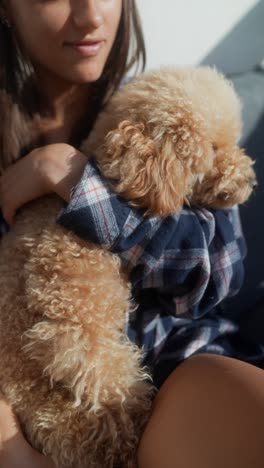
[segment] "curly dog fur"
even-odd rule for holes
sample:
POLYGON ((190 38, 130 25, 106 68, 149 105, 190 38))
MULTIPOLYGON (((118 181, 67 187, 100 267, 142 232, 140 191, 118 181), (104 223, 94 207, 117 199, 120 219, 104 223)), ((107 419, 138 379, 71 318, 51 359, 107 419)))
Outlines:
POLYGON ((255 174, 252 167, 253 162, 238 146, 241 130, 241 106, 232 84, 222 75, 210 67, 184 67, 182 68, 165 68, 159 71, 146 73, 130 83, 114 96, 107 108, 99 117, 96 127, 84 146, 84 151, 95 156, 103 173, 112 180, 114 189, 134 205, 146 208, 149 214, 166 216, 181 209, 183 203, 214 208, 224 208, 246 202, 256 183, 255 174))
MULTIPOLYGON (((122 270, 119 258, 63 229, 54 222, 62 203, 55 195, 31 202, 17 215, 16 224, 0 243, 0 359, 1 391, 18 415, 25 435, 32 445, 51 457, 59 468, 88 468, 134 467, 136 463, 136 449, 149 415, 153 393, 147 370, 141 367, 142 353, 124 334, 125 314, 131 309, 129 275, 122 270)), ((136 206, 144 207, 149 214, 166 216, 179 210, 184 203, 214 207, 224 207, 244 202, 251 193, 255 178, 251 160, 237 147, 241 129, 240 104, 231 84, 215 71, 208 68, 178 68, 146 73, 119 91, 99 117, 94 129, 81 148, 88 157, 94 155, 103 174, 110 179, 115 190, 136 206)))
POLYGON ((56 224, 55 219, 61 204, 60 200, 54 197, 48 197, 30 204, 20 213, 13 229, 2 241, 1 247, 0 276, 0 356, 1 390, 18 415, 27 438, 34 447, 51 456, 58 467, 76 468, 92 467, 133 466, 134 452, 143 426, 149 413, 151 388, 146 381, 146 371, 140 367, 141 353, 123 334, 125 313, 129 308, 130 288, 127 280, 121 271, 119 258, 87 242, 82 241, 56 224))

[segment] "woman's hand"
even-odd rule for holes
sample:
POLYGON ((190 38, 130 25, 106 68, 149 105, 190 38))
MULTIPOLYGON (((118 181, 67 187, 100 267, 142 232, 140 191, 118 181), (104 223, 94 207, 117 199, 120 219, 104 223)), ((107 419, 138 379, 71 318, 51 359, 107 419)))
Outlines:
POLYGON ((3 174, 0 178, 0 201, 3 215, 7 223, 11 225, 13 224, 16 211, 25 204, 30 201, 49 193, 56 193, 66 201, 69 201, 71 189, 79 180, 82 174, 87 161, 87 157, 73 147, 67 144, 59 143, 61 144, 52 144, 37 148, 5 170, 3 174))

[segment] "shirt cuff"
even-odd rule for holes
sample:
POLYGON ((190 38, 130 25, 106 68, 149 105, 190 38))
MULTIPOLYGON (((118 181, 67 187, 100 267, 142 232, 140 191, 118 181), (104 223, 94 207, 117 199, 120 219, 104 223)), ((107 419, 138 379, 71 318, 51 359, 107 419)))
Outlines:
POLYGON ((128 215, 129 209, 126 201, 121 199, 111 188, 108 181, 101 175, 93 160, 89 160, 86 165, 82 176, 78 184, 72 189, 70 201, 60 212, 57 218, 57 223, 74 232, 81 238, 92 241, 109 249, 112 247, 119 235, 128 215))

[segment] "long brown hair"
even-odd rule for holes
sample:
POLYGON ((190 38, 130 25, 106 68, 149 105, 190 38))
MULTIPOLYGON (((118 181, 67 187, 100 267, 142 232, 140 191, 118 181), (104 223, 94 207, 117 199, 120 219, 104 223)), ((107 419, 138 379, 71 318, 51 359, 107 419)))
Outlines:
MULTIPOLYGON (((36 141, 32 141, 32 135, 30 135, 29 126, 35 114, 42 112, 44 108, 33 67, 29 59, 19 43, 13 28, 6 24, 5 20, 0 20, 0 105, 2 120, 0 128, 0 167, 4 168, 14 161, 34 148, 36 141)), ((115 40, 101 76, 99 80, 91 85, 92 104, 89 101, 89 108, 93 108, 85 123, 80 127, 72 138, 72 144, 79 142, 91 129, 99 112, 111 96, 118 88, 125 75, 133 69, 133 73, 144 70, 146 61, 146 54, 143 34, 140 20, 135 0, 123 0, 121 17, 115 40)), ((0 0, 0 16, 3 11, 3 0, 0 0)))

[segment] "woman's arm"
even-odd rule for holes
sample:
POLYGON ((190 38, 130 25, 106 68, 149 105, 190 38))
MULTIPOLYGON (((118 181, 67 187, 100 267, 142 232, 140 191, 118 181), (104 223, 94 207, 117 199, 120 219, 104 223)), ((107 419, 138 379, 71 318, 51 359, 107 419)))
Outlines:
POLYGON ((55 468, 54 464, 49 457, 44 456, 34 449, 31 446, 25 439, 21 430, 18 419, 13 410, 0 395, 0 464, 1 468, 55 468))
POLYGON ((69 203, 60 213, 57 222, 83 238, 91 240, 120 255, 124 266, 129 272, 135 291, 151 288, 159 289, 163 294, 173 296, 176 314, 197 317, 205 314, 227 296, 235 294, 240 288, 243 278, 243 260, 245 253, 245 245, 240 226, 237 207, 230 210, 183 209, 180 214, 162 219, 158 217, 146 217, 143 210, 134 208, 112 191, 107 181, 102 176, 93 162, 87 162, 82 178, 75 188, 69 203))
POLYGON ((0 201, 3 215, 6 221, 9 225, 13 224, 17 210, 30 201, 49 193, 56 193, 67 202, 70 198, 71 187, 76 184, 81 177, 82 173, 87 162, 87 157, 82 153, 70 145, 61 143, 42 146, 35 149, 19 160, 7 168, 0 177, 0 201))

